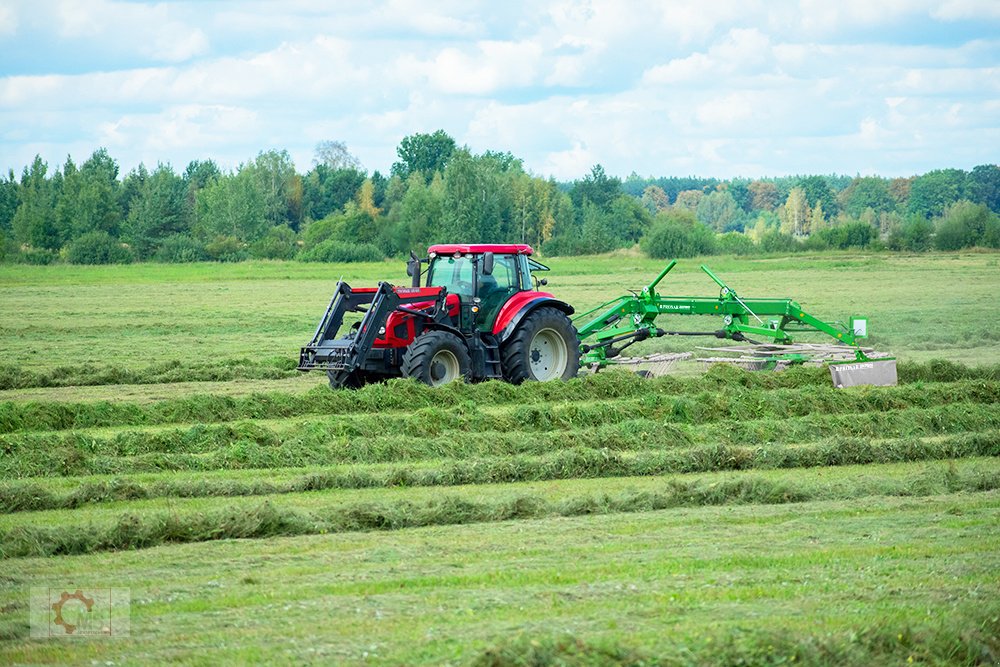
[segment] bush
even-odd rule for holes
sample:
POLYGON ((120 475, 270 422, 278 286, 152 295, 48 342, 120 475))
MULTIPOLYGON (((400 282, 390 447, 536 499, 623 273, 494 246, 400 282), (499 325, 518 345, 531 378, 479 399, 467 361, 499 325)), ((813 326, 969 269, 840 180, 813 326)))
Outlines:
POLYGON ((992 227, 991 222, 995 220, 995 215, 984 205, 962 200, 950 205, 938 222, 935 243, 936 247, 941 250, 956 250, 982 244, 985 240, 987 229, 992 227))
POLYGON ((808 246, 813 249, 831 248, 835 249, 866 248, 877 238, 877 230, 869 223, 862 221, 850 221, 821 231, 813 235, 815 240, 808 246))
POLYGON ((779 229, 771 229, 764 233, 760 240, 759 245, 760 250, 764 252, 793 252, 800 249, 800 245, 793 235, 781 233, 779 229))
POLYGON ((284 224, 271 228, 263 238, 251 245, 250 252, 252 257, 260 259, 277 259, 284 260, 291 259, 296 253, 295 239, 295 232, 284 224))
POLYGON ((35 248, 24 246, 13 252, 7 253, 6 260, 14 263, 36 265, 48 265, 54 263, 58 258, 58 253, 54 251, 42 248, 35 248))
POLYGON ((134 259, 131 250, 122 244, 108 233, 103 231, 93 231, 82 235, 68 245, 66 249, 66 257, 69 262, 75 264, 120 264, 129 263, 134 259))
POLYGON ((239 262, 248 259, 250 255, 246 244, 233 236, 220 236, 205 245, 205 251, 210 259, 222 262, 239 262))
POLYGON ((741 256, 754 254, 758 251, 751 238, 745 234, 738 232, 730 232, 716 236, 716 250, 718 254, 729 254, 741 256))
POLYGON ((989 248, 1000 249, 1000 218, 996 215, 991 215, 987 221, 982 240, 981 245, 989 248))
POLYGON ((168 263, 182 263, 204 261, 209 259, 203 244, 193 237, 183 234, 175 234, 164 238, 160 243, 159 247, 153 256, 153 261, 168 263))
POLYGON ((381 250, 372 244, 344 242, 330 239, 308 249, 299 254, 298 259, 302 261, 317 262, 343 263, 380 261, 385 258, 381 250))
POLYGON ((691 212, 681 210, 658 216, 651 229, 640 241, 641 249, 652 258, 665 259, 715 254, 715 234, 708 228, 695 220, 691 212))
POLYGON ((933 224, 928 220, 920 216, 913 216, 902 224, 899 231, 900 237, 899 247, 902 249, 915 252, 921 252, 929 250, 932 244, 932 239, 934 228, 933 224))

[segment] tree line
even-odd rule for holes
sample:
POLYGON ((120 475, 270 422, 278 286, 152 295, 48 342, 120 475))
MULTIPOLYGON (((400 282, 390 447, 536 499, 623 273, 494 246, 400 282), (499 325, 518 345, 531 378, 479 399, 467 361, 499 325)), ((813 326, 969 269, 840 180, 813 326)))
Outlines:
POLYGON ((832 248, 883 248, 916 251, 1000 246, 1000 167, 982 164, 971 170, 942 169, 907 178, 869 176, 811 175, 748 179, 613 177, 598 164, 583 178, 565 184, 535 176, 510 152, 473 153, 442 130, 405 137, 397 148, 398 159, 387 174, 366 171, 341 141, 319 143, 312 168, 300 174, 287 151, 264 151, 232 171, 222 171, 213 160, 194 160, 179 174, 167 163, 150 170, 143 164, 121 177, 118 163, 102 147, 78 167, 70 156, 61 167, 52 168, 38 156, 17 178, 12 170, 0 180, 0 259, 10 262, 116 263, 134 261, 236 261, 252 258, 339 262, 373 260, 403 255, 436 242, 525 242, 551 256, 600 253, 636 245, 657 258, 717 253, 746 254, 832 248))

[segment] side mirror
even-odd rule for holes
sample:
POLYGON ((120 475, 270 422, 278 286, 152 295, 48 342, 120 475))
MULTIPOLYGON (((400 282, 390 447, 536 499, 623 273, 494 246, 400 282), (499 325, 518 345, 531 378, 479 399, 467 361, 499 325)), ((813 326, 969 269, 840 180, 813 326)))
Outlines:
POLYGON ((407 275, 412 278, 412 287, 420 287, 420 259, 411 251, 406 271, 407 275))
POLYGON ((486 252, 483 256, 482 267, 481 272, 485 275, 491 275, 493 271, 494 267, 494 252, 486 252))

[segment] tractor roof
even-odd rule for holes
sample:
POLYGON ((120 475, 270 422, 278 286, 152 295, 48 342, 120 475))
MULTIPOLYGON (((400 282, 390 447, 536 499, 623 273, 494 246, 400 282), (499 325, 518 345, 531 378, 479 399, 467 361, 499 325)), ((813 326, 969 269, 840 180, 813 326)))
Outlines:
POLYGON ((469 254, 479 254, 487 252, 491 252, 499 254, 518 254, 531 255, 533 251, 530 245, 522 244, 441 244, 430 246, 427 253, 434 253, 442 255, 452 255, 456 253, 469 254))

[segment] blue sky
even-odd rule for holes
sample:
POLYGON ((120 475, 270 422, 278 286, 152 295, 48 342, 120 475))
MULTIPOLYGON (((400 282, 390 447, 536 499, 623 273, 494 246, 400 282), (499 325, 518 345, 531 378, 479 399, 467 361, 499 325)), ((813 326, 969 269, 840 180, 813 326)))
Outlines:
POLYGON ((306 1, 115 2, 104 0, 0 0, 0 168, 18 172, 38 154, 55 166, 69 154, 79 163, 103 145, 125 170, 169 161, 179 172, 193 159, 210 158, 231 169, 266 149, 288 149, 301 172, 310 168, 317 141, 340 140, 371 170, 389 171, 400 138, 441 128, 474 151, 507 150, 522 158, 531 173, 566 180, 582 177, 597 162, 616 175, 751 177, 805 173, 910 175, 935 169, 997 162, 1000 146, 1000 0, 801 0, 796 2, 751 0, 624 0, 504 2, 394 0, 365 3, 306 1))

